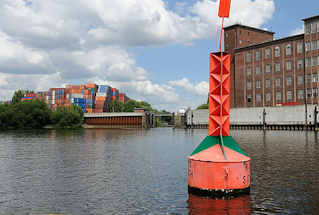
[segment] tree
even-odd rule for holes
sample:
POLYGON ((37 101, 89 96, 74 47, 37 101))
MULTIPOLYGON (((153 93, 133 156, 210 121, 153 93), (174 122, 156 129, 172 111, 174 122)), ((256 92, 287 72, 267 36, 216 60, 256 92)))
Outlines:
POLYGON ((31 101, 21 102, 14 104, 10 104, 0 105, 0 129, 36 129, 41 128, 46 125, 50 123, 50 117, 51 111, 48 107, 46 103, 38 100, 33 100, 31 101))
POLYGON ((197 109, 208 109, 209 105, 207 104, 203 104, 199 106, 198 105, 197 109))
POLYGON ((79 127, 82 125, 83 121, 83 112, 81 108, 75 105, 74 105, 70 107, 58 107, 56 111, 51 113, 51 123, 57 128, 74 128, 79 127))
POLYGON ((26 93, 33 93, 33 91, 29 90, 17 90, 19 91, 15 91, 14 94, 12 98, 12 104, 16 104, 21 102, 21 100, 24 96, 26 93))

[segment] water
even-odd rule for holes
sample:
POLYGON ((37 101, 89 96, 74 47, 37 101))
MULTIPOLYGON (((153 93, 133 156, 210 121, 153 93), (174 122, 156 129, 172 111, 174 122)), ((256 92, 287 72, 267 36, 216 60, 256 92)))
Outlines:
POLYGON ((252 175, 251 194, 228 200, 203 198, 187 194, 187 157, 195 147, 207 134, 207 130, 184 130, 164 128, 147 130, 121 130, 87 129, 72 131, 62 131, 46 130, 18 132, 0 132, 0 214, 74 214, 78 215, 95 214, 229 214, 319 214, 319 146, 317 133, 311 132, 283 131, 244 131, 234 130, 230 132, 252 159, 252 175))

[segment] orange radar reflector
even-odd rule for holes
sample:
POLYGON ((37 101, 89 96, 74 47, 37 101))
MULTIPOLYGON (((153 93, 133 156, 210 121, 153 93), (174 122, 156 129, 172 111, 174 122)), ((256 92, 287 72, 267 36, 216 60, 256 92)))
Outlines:
POLYGON ((221 17, 229 17, 230 8, 231 0, 220 0, 220 3, 218 16, 221 17))

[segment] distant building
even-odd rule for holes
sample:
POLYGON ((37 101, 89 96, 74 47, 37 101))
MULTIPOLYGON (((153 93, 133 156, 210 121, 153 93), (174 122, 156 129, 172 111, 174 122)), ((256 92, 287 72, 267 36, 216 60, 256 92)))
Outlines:
POLYGON ((275 40, 273 38, 274 32, 264 30, 238 24, 226 27, 224 29, 225 40, 224 41, 225 51, 231 54, 231 107, 255 107, 303 104, 306 102, 310 104, 319 104, 318 88, 319 80, 318 74, 319 62, 319 16, 303 19, 305 26, 305 33, 275 40))

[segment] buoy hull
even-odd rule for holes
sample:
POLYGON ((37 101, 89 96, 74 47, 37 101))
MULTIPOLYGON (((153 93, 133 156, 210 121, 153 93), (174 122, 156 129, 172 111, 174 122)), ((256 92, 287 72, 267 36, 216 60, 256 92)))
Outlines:
POLYGON ((220 137, 208 136, 195 148, 192 154, 188 158, 188 182, 189 190, 197 193, 222 195, 241 193, 249 193, 250 189, 250 158, 242 150, 233 138, 230 136, 223 137, 223 147, 220 143, 220 137))
POLYGON ((189 191, 198 193, 209 194, 215 193, 217 195, 221 195, 230 193, 249 193, 250 183, 250 160, 239 162, 223 162, 201 161, 188 158, 188 179, 189 191))

